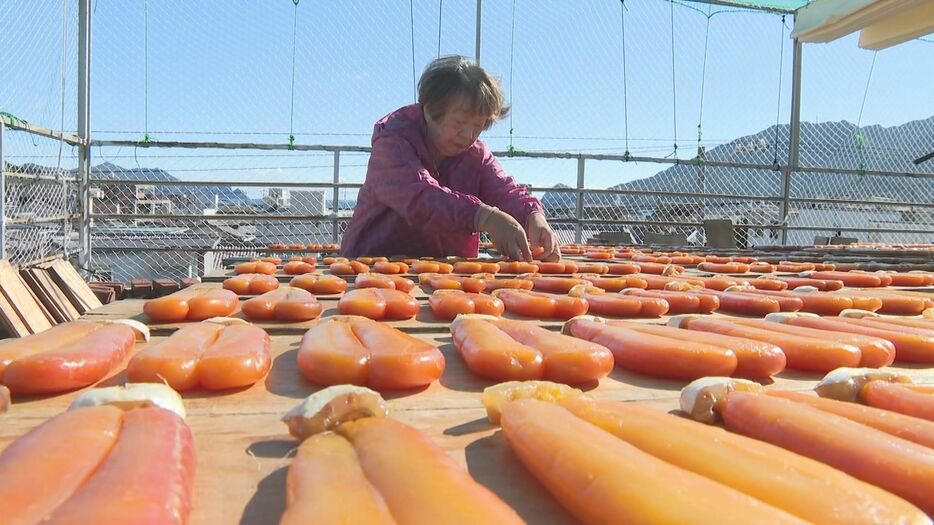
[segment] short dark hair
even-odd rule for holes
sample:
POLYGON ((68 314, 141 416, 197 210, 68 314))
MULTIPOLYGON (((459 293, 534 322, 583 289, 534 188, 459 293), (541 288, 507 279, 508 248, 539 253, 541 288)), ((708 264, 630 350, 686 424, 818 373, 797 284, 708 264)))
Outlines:
POLYGON ((470 111, 489 116, 485 129, 490 127, 494 122, 507 116, 510 108, 506 103, 501 83, 498 77, 494 77, 467 57, 455 55, 438 58, 429 63, 422 74, 418 84, 418 100, 433 119, 439 119, 450 109, 450 105, 460 98, 466 100, 470 111))

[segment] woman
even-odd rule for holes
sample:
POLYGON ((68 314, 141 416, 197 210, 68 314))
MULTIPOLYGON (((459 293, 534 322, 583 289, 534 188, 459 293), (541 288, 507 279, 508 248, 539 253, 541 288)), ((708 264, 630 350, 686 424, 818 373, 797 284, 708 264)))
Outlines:
POLYGON ((384 255, 476 257, 478 253, 479 232, 487 232, 498 251, 507 258, 530 261, 532 249, 543 248, 541 259, 550 261, 561 258, 556 236, 545 218, 541 203, 506 174, 485 143, 478 140, 479 134, 508 113, 500 84, 484 70, 464 56, 438 58, 427 66, 418 84, 419 103, 401 108, 382 118, 375 124, 366 179, 360 191, 353 215, 343 237, 341 252, 346 257, 384 255))

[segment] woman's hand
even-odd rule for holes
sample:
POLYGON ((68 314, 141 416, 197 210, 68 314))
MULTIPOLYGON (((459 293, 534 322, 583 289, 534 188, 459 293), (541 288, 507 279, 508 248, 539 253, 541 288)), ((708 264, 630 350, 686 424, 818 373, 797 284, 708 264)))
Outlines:
POLYGON ((532 249, 541 248, 544 250, 540 257, 540 260, 549 262, 558 261, 561 255, 556 235, 548 223, 543 213, 537 212, 533 212, 528 216, 527 223, 528 239, 532 249))
POLYGON ((488 232, 496 250, 503 256, 510 259, 522 261, 531 261, 532 257, 527 236, 520 223, 510 215, 496 208, 482 205, 478 213, 476 221, 477 228, 481 231, 488 232))

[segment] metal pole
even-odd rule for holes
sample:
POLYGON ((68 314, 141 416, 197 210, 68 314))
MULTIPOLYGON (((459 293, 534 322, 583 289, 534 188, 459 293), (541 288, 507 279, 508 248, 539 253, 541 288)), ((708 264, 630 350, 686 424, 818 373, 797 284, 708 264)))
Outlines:
POLYGON ((3 120, 0 118, 0 259, 6 259, 6 208, 5 204, 6 196, 6 176, 3 145, 3 141, 5 125, 3 120))
POLYGON ((333 215, 332 224, 332 243, 337 244, 339 239, 338 223, 339 224, 338 218, 340 209, 339 202, 340 192, 339 194, 340 172, 340 151, 334 151, 333 166, 333 180, 334 186, 332 196, 332 211, 333 215))
MULTIPOLYGON (((707 201, 705 196, 703 196, 706 192, 706 162, 702 162, 699 167, 699 193, 702 195, 700 201, 698 222, 704 222, 707 201)), ((706 159, 706 150, 705 146, 700 146, 698 149, 698 154, 701 159, 706 159)))
POLYGON ((78 83, 78 112, 77 119, 78 135, 84 142, 78 146, 78 195, 81 214, 78 231, 79 235, 79 254, 78 263, 81 268, 89 269, 91 264, 90 215, 90 96, 91 42, 91 15, 90 0, 79 0, 78 83))
POLYGON ((583 192, 585 180, 585 158, 581 157, 578 158, 577 173, 576 210, 575 217, 577 221, 575 225, 575 243, 582 244, 582 225, 581 221, 583 218, 583 192))
POLYGON ((482 0, 477 0, 476 5, 476 18, 475 41, 475 60, 478 65, 480 64, 481 50, 481 33, 482 11, 482 0))
POLYGON ((789 151, 788 165, 782 172, 782 195, 781 218, 781 244, 786 246, 788 239, 788 217, 789 213, 791 177, 793 172, 797 170, 799 161, 800 123, 801 88, 802 54, 802 43, 796 38, 793 46, 792 101, 790 124, 789 151))

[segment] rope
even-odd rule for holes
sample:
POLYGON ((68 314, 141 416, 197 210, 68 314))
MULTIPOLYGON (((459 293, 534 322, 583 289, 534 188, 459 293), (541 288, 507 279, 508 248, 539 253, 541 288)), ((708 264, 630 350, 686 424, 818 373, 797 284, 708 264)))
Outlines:
POLYGON ((67 40, 66 36, 67 32, 68 8, 68 0, 63 0, 62 51, 61 78, 61 86, 60 90, 61 106, 59 133, 59 144, 57 158, 56 178, 59 176, 61 168, 61 161, 63 145, 65 101, 65 64, 67 48, 67 40))
POLYGON ((877 53, 878 51, 874 52, 863 96, 857 121, 857 128, 855 136, 859 161, 859 170, 861 174, 865 172, 865 145, 864 138, 861 131, 861 120, 870 85, 877 53))
POLYGON ((775 131, 773 140, 774 144, 773 149, 773 163, 775 166, 779 166, 778 156, 779 134, 780 110, 781 110, 783 75, 784 42, 785 22, 785 15, 782 15, 781 21, 782 23, 780 43, 780 56, 778 82, 778 89, 776 115, 775 131))
POLYGON ((443 0, 439 0, 438 30, 438 39, 437 52, 436 57, 440 58, 441 48, 442 26, 443 2, 443 0))
POLYGON ((705 155, 702 149, 702 123, 704 100, 705 85, 709 32, 711 16, 710 9, 710 4, 708 4, 708 11, 706 15, 706 22, 704 46, 702 67, 702 71, 700 92, 699 113, 697 131, 697 141, 698 161, 702 163, 705 159, 705 155))
MULTIPOLYGON (((57 165, 55 173, 56 178, 61 177, 61 162, 63 146, 65 98, 64 92, 65 88, 65 58, 67 50, 67 40, 68 0, 63 0, 62 51, 61 76, 61 107, 58 148, 57 157, 57 165)), ((69 232, 68 227, 69 219, 67 217, 63 219, 62 230, 62 249, 63 255, 67 260, 68 252, 68 245, 67 241, 69 232)), ((62 187, 63 193, 67 194, 67 183, 65 178, 62 178, 62 187)), ((4 166, 0 166, 1 171, 4 166)))
POLYGON ((142 139, 142 143, 148 143, 152 140, 148 132, 148 0, 144 0, 144 135, 142 139))
POLYGON ((679 5, 680 6, 697 12, 702 15, 709 17, 709 12, 710 8, 708 3, 708 13, 705 13, 700 9, 692 5, 674 0, 670 0, 670 3, 679 5))
POLYGON ((288 140, 288 146, 291 151, 294 147, 295 138, 294 133, 294 104, 295 70, 295 65, 297 41, 297 30, 298 10, 299 0, 292 0, 294 6, 293 19, 293 34, 292 49, 291 72, 290 114, 290 130, 288 140))
POLYGON ((622 63, 623 85, 623 98, 624 128, 625 150, 624 155, 628 158, 630 150, 629 145, 628 122, 628 104, 627 89, 628 83, 626 69, 626 50, 625 27, 625 0, 621 0, 621 31, 622 63))
POLYGON ((677 140, 677 116, 676 93, 676 82, 675 75, 676 71, 675 66, 675 44, 674 21, 674 2, 670 2, 670 17, 671 39, 672 74, 671 78, 672 82, 673 112, 673 127, 674 147, 672 155, 677 159, 677 151, 678 147, 677 140))
POLYGON ((415 42, 414 19, 414 11, 413 0, 409 0, 410 8, 410 17, 411 39, 412 72, 413 86, 413 102, 417 102, 417 85, 416 74, 415 51, 415 42))
MULTIPOLYGON (((512 0, 512 7, 511 34, 511 41, 509 69, 509 103, 511 108, 513 101, 513 71, 515 40, 515 23, 516 19, 515 15, 516 5, 516 0, 512 0)), ((509 145, 507 149, 508 153, 513 153, 517 151, 513 144, 513 134, 514 130, 513 123, 513 119, 514 111, 510 111, 509 116, 510 129, 509 130, 509 145)))

